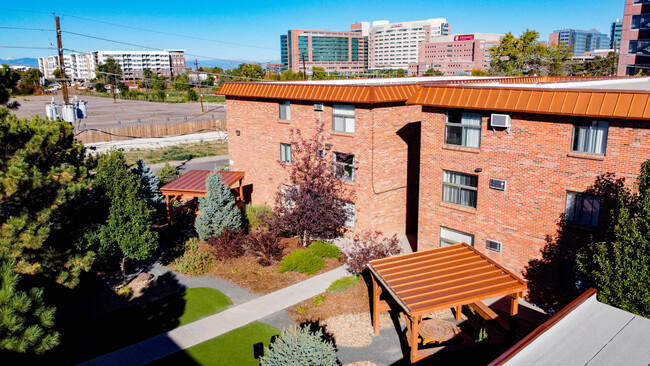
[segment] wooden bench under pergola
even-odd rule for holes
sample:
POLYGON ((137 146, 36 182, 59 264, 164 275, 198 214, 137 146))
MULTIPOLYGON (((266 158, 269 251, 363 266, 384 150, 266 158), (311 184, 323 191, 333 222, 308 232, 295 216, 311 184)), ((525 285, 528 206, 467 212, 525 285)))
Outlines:
MULTIPOLYGON (((165 185, 160 189, 166 200, 167 217, 170 222, 172 217, 177 213, 188 207, 196 204, 198 197, 205 197, 207 190, 207 178, 215 171, 207 170, 190 170, 171 182, 165 185), (193 198, 181 206, 173 210, 171 210, 172 204, 176 201, 182 200, 188 198, 193 198)), ((226 186, 236 191, 236 200, 238 204, 243 204, 243 197, 242 184, 245 174, 239 171, 218 171, 226 186)))
POLYGON ((379 315, 381 311, 391 310, 389 303, 379 297, 384 292, 388 294, 404 314, 407 325, 407 341, 410 346, 410 362, 416 362, 441 350, 445 347, 438 347, 418 350, 419 328, 423 315, 444 309, 451 308, 456 310, 456 320, 461 321, 462 305, 468 305, 484 318, 498 320, 498 315, 481 301, 507 295, 511 297, 510 316, 516 316, 518 311, 518 301, 527 287, 526 283, 517 276, 465 243, 461 243, 443 247, 371 261, 368 266, 372 276, 372 321, 375 335, 379 334, 379 315))

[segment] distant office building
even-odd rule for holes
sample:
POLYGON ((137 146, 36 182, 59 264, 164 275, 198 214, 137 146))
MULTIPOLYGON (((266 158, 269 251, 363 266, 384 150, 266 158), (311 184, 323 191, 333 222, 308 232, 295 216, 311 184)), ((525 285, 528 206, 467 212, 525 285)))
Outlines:
POLYGON ((286 68, 285 64, 281 63, 267 63, 266 66, 266 73, 269 74, 281 74, 286 68))
POLYGON ((501 34, 476 33, 471 34, 437 37, 431 42, 423 42, 419 44, 418 57, 418 62, 408 64, 408 74, 422 76, 431 68, 441 71, 445 75, 469 75, 472 69, 483 70, 487 70, 490 66, 490 54, 488 50, 492 47, 498 45, 503 35, 501 34))
POLYGON ((557 44, 569 47, 569 50, 575 55, 580 55, 586 52, 590 52, 599 49, 608 49, 610 46, 610 40, 608 35, 601 33, 596 29, 587 30, 569 29, 564 29, 560 30, 557 30, 549 35, 549 44, 557 44))
POLYGON ((612 23, 610 34, 610 48, 613 49, 620 49, 622 32, 623 26, 623 19, 616 19, 616 21, 612 23))
POLYGON ((368 68, 372 70, 399 69, 407 70, 409 63, 418 63, 418 45, 422 42, 431 42, 436 37, 445 36, 449 35, 449 25, 445 18, 437 18, 420 21, 412 21, 400 23, 390 23, 386 20, 374 21, 370 30, 369 55, 369 61, 368 68))
POLYGON ((365 59, 367 36, 361 30, 370 28, 366 26, 352 26, 354 30, 348 31, 306 30, 292 29, 288 30, 286 35, 281 35, 280 41, 281 49, 281 63, 285 65, 287 69, 297 72, 301 71, 305 68, 309 70, 315 67, 323 68, 326 72, 335 72, 349 74, 364 72, 366 63, 365 59))
POLYGON ((635 75, 640 71, 648 72, 650 69, 650 37, 647 36, 650 32, 650 11, 648 8, 650 1, 646 0, 625 0, 623 24, 619 60, 618 75, 635 75))
MULTIPOLYGON (((113 58, 121 67, 123 81, 130 81, 144 78, 144 69, 151 69, 153 74, 161 75, 170 78, 185 72, 185 59, 183 50, 168 50, 164 51, 93 51, 85 53, 73 53, 63 56, 66 76, 74 80, 87 81, 97 77, 96 70, 97 65, 105 63, 108 58, 113 58)), ((46 78, 52 78, 55 69, 59 68, 59 56, 50 56, 38 58, 39 68, 46 78)))

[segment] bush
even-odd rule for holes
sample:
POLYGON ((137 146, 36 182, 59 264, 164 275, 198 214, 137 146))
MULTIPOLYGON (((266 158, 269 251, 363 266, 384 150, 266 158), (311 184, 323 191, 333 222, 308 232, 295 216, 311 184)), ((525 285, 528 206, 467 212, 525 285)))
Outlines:
POLYGON ((185 99, 188 101, 198 101, 199 98, 197 92, 192 89, 188 89, 190 90, 187 90, 185 99))
POLYGON ((248 224, 248 228, 251 229, 266 228, 267 217, 272 214, 272 210, 268 206, 264 205, 255 205, 257 206, 248 205, 246 207, 245 216, 248 224))
POLYGON ((252 232, 248 234, 247 239, 246 248, 248 252, 256 256, 260 265, 267 266, 282 259, 284 245, 281 245, 274 232, 268 231, 260 231, 256 232, 252 232))
POLYGON ((160 179, 160 185, 163 186, 168 183, 169 183, 174 180, 180 176, 180 172, 176 166, 173 166, 168 163, 166 163, 158 172, 157 174, 160 179))
POLYGON ((310 245, 308 249, 313 252, 317 255, 322 258, 334 258, 341 259, 341 251, 337 246, 327 242, 321 241, 313 241, 310 245))
POLYGON ((190 238, 185 244, 185 252, 182 256, 178 258, 172 263, 172 267, 179 272, 187 275, 200 276, 204 275, 213 269, 214 263, 214 257, 209 252, 199 251, 199 240, 196 238, 190 238))
POLYGON ((246 238, 239 230, 226 230, 219 235, 208 239, 207 242, 216 258, 222 260, 241 257, 245 254, 246 250, 245 246, 246 238))
POLYGON ((337 293, 346 291, 355 285, 359 279, 359 275, 353 276, 348 276, 338 279, 331 284, 326 290, 327 292, 332 293, 337 293))
POLYGON ((104 83, 96 83, 94 86, 95 91, 101 93, 106 93, 107 91, 104 83))
POLYGON ((279 272, 282 273, 289 271, 304 273, 312 275, 325 266, 324 260, 313 252, 308 250, 296 250, 280 262, 281 266, 279 272))
POLYGON ((125 285, 124 285, 117 291, 117 295, 124 298, 129 299, 133 295, 133 291, 129 286, 125 285))
POLYGON ((267 348, 264 356, 260 358, 261 365, 266 366, 282 366, 289 365, 293 366, 312 365, 338 365, 338 361, 336 357, 336 352, 333 344, 323 340, 323 334, 321 330, 312 333, 306 326, 301 328, 291 328, 284 330, 274 343, 267 348))
POLYGON ((383 238, 381 233, 377 231, 366 231, 355 235, 349 250, 345 253, 348 256, 347 267, 348 272, 355 274, 360 274, 365 268, 370 261, 400 254, 402 250, 396 235, 389 238, 383 238))

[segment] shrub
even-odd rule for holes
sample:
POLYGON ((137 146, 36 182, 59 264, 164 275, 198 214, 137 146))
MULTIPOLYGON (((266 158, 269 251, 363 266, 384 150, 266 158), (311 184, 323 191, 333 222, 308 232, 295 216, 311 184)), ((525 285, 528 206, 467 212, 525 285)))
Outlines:
POLYGON ((291 328, 284 330, 278 338, 267 348, 264 356, 260 358, 261 365, 268 366, 281 366, 290 365, 294 366, 311 365, 338 365, 338 361, 336 357, 336 352, 333 344, 323 340, 323 334, 321 330, 312 332, 306 327, 300 328, 291 328))
POLYGON ((324 294, 320 294, 316 296, 313 299, 312 303, 316 306, 320 305, 324 303, 326 298, 324 294))
POLYGON ((396 255, 402 252, 396 234, 389 238, 383 238, 381 233, 377 231, 366 231, 355 235, 349 249, 345 254, 348 256, 347 267, 348 272, 355 274, 360 274, 365 268, 370 261, 396 255))
POLYGON ((289 271, 304 273, 312 275, 325 266, 324 260, 313 252, 308 250, 296 250, 280 262, 281 266, 279 272, 282 273, 289 271))
POLYGON ((199 251, 199 240, 196 238, 190 238, 185 244, 185 252, 182 256, 178 258, 172 263, 172 267, 179 272, 187 275, 200 276, 204 275, 212 269, 214 265, 214 257, 209 252, 199 251))
POLYGON ((230 189, 226 186, 218 172, 214 172, 207 178, 207 192, 205 197, 199 198, 199 210, 200 212, 195 221, 195 228, 200 238, 205 240, 210 237, 219 235, 226 230, 232 230, 241 228, 241 212, 236 206, 235 200, 230 189))
POLYGON ((259 231, 257 232, 252 232, 248 234, 246 242, 246 250, 257 257, 259 264, 266 267, 282 259, 284 247, 279 241, 274 232, 268 231, 259 231))
POLYGON ((190 89, 188 90, 187 90, 185 99, 188 101, 198 101, 199 98, 197 93, 194 90, 190 89))
POLYGON ((316 254, 322 258, 334 258, 341 259, 341 251, 337 246, 327 242, 321 241, 313 241, 310 245, 308 249, 316 254))
POLYGON ((331 284, 326 290, 327 292, 332 293, 337 293, 346 291, 355 285, 359 279, 359 275, 353 276, 348 276, 338 279, 331 284))
POLYGON ((157 174, 160 179, 160 185, 162 186, 174 180, 180 176, 180 172, 176 166, 173 166, 168 163, 166 163, 158 172, 157 174))
POLYGON ((271 210, 268 206, 264 205, 255 205, 257 206, 248 205, 246 208, 245 215, 248 225, 249 229, 266 228, 267 217, 272 214, 271 210))
POLYGON ((117 291, 117 295, 128 299, 133 295, 133 291, 129 286, 125 285, 124 285, 117 291))
POLYGON ((216 258, 220 260, 241 257, 245 252, 246 237, 238 230, 226 230, 219 235, 208 239, 207 242, 216 258))

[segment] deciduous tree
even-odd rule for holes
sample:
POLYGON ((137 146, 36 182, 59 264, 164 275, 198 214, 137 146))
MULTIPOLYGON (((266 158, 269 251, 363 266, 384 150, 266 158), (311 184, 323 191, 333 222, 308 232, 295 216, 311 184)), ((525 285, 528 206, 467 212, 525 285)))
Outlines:
POLYGON ((122 72, 120 65, 111 57, 108 57, 105 63, 97 65, 96 70, 98 74, 102 75, 104 82, 111 84, 111 90, 113 94, 114 103, 116 99, 115 94, 115 89, 119 81, 121 80, 122 72))

